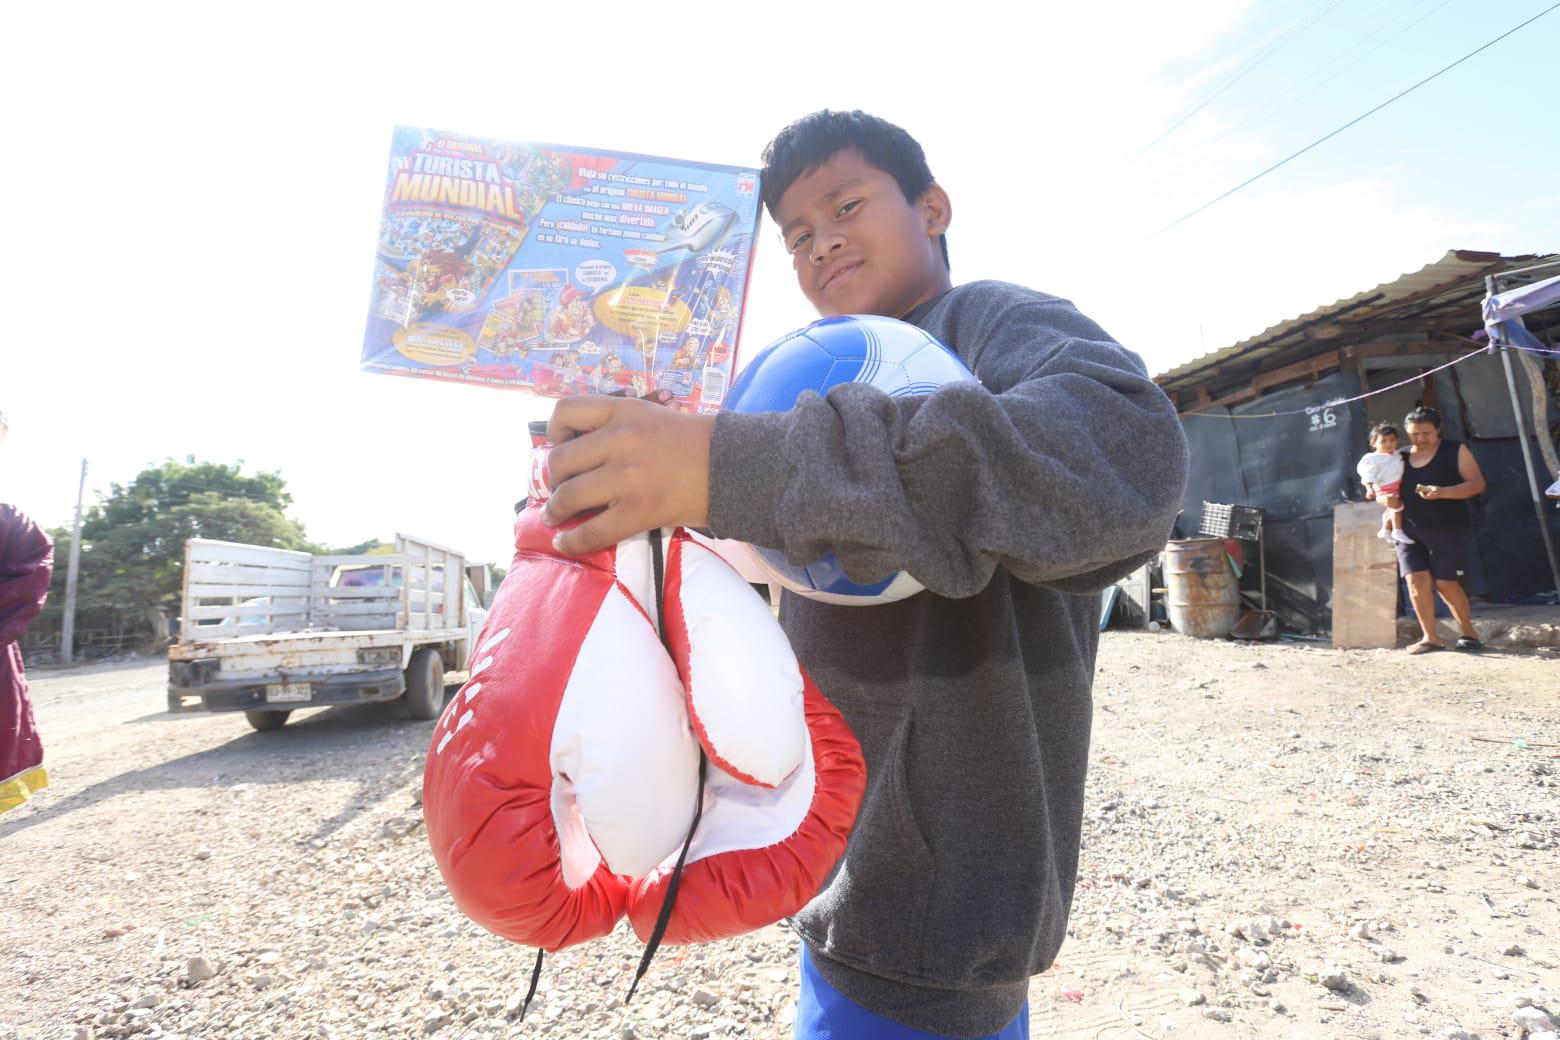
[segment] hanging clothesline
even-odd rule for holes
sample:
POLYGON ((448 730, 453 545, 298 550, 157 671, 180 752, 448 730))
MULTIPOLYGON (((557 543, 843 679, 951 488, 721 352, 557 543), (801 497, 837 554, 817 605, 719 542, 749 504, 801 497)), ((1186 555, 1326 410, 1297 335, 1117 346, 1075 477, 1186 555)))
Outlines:
POLYGON ((1196 412, 1184 413, 1183 418, 1192 417, 1223 418, 1240 420, 1251 419, 1261 419, 1314 414, 1322 410, 1356 402, 1400 388, 1487 352, 1491 349, 1481 347, 1451 361, 1388 386, 1372 390, 1352 397, 1330 400, 1320 404, 1299 409, 1251 414, 1240 414, 1209 412, 1196 412))
POLYGON ((1524 352, 1541 355, 1556 356, 1560 356, 1560 349, 1553 349, 1525 346, 1514 343, 1507 343, 1503 345, 1524 352))

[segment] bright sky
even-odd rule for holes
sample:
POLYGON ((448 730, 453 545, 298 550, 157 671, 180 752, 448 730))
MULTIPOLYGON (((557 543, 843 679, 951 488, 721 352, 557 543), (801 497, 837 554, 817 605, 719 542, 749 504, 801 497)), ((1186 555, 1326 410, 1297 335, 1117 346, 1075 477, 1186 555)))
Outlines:
MULTIPOLYGON (((1517 253, 1560 251, 1560 135, 1555 132, 1553 61, 1560 48, 1559 10, 1171 232, 1155 234, 1173 220, 1549 6, 1551 0, 1206 0, 1057 4, 868 5, 798 1, 775 5, 458 3, 345 5, 21 5, 8 14, 8 53, 0 71, 10 129, 0 180, 9 211, 0 262, 10 318, 0 349, 0 406, 12 428, 0 454, 0 495, 52 526, 70 522, 81 458, 89 458, 88 498, 157 461, 188 456, 283 472, 310 536, 338 546, 404 530, 463 549, 473 558, 507 562, 511 504, 523 494, 528 420, 546 416, 549 403, 510 392, 372 375, 358 371, 390 130, 395 123, 749 166, 779 127, 817 107, 863 108, 898 122, 920 139, 955 208, 949 239, 956 282, 996 277, 1072 298, 1157 372, 1464 248, 1517 253)), ((741 343, 746 354, 814 317, 795 287, 772 225, 765 223, 741 343)))

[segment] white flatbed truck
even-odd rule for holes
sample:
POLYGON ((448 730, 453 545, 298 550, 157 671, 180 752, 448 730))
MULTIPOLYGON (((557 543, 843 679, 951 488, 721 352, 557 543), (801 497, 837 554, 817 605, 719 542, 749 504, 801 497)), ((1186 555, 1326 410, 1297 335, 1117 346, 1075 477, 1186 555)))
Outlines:
POLYGON ((180 641, 169 650, 168 702, 171 713, 242 711, 255 730, 278 730, 294 709, 393 699, 404 696, 413 719, 434 719, 442 708, 445 671, 464 671, 486 613, 467 575, 462 553, 419 538, 397 534, 394 555, 323 555, 199 538, 186 541, 180 641))

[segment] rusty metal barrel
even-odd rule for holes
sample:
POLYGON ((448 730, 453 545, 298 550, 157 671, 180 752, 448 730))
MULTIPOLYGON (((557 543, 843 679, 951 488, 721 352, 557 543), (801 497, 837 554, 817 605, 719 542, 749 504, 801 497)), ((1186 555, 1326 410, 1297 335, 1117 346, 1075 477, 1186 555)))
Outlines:
POLYGON ((1195 538, 1170 541, 1166 547, 1165 570, 1169 619, 1176 632, 1199 638, 1226 638, 1236 625, 1240 611, 1239 589, 1222 540, 1217 538, 1195 538))

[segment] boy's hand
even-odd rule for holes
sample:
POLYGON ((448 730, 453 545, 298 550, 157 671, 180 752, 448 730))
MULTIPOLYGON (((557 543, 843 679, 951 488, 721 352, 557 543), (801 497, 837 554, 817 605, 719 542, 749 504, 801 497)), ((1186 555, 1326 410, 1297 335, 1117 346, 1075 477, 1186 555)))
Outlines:
POLYGON ((554 445, 547 462, 553 489, 541 517, 550 526, 559 526, 576 515, 598 509, 602 512, 554 539, 555 548, 569 555, 586 555, 653 528, 677 526, 704 527, 708 518, 708 468, 715 417, 684 414, 644 399, 585 396, 560 399, 550 419, 548 434, 554 445))

